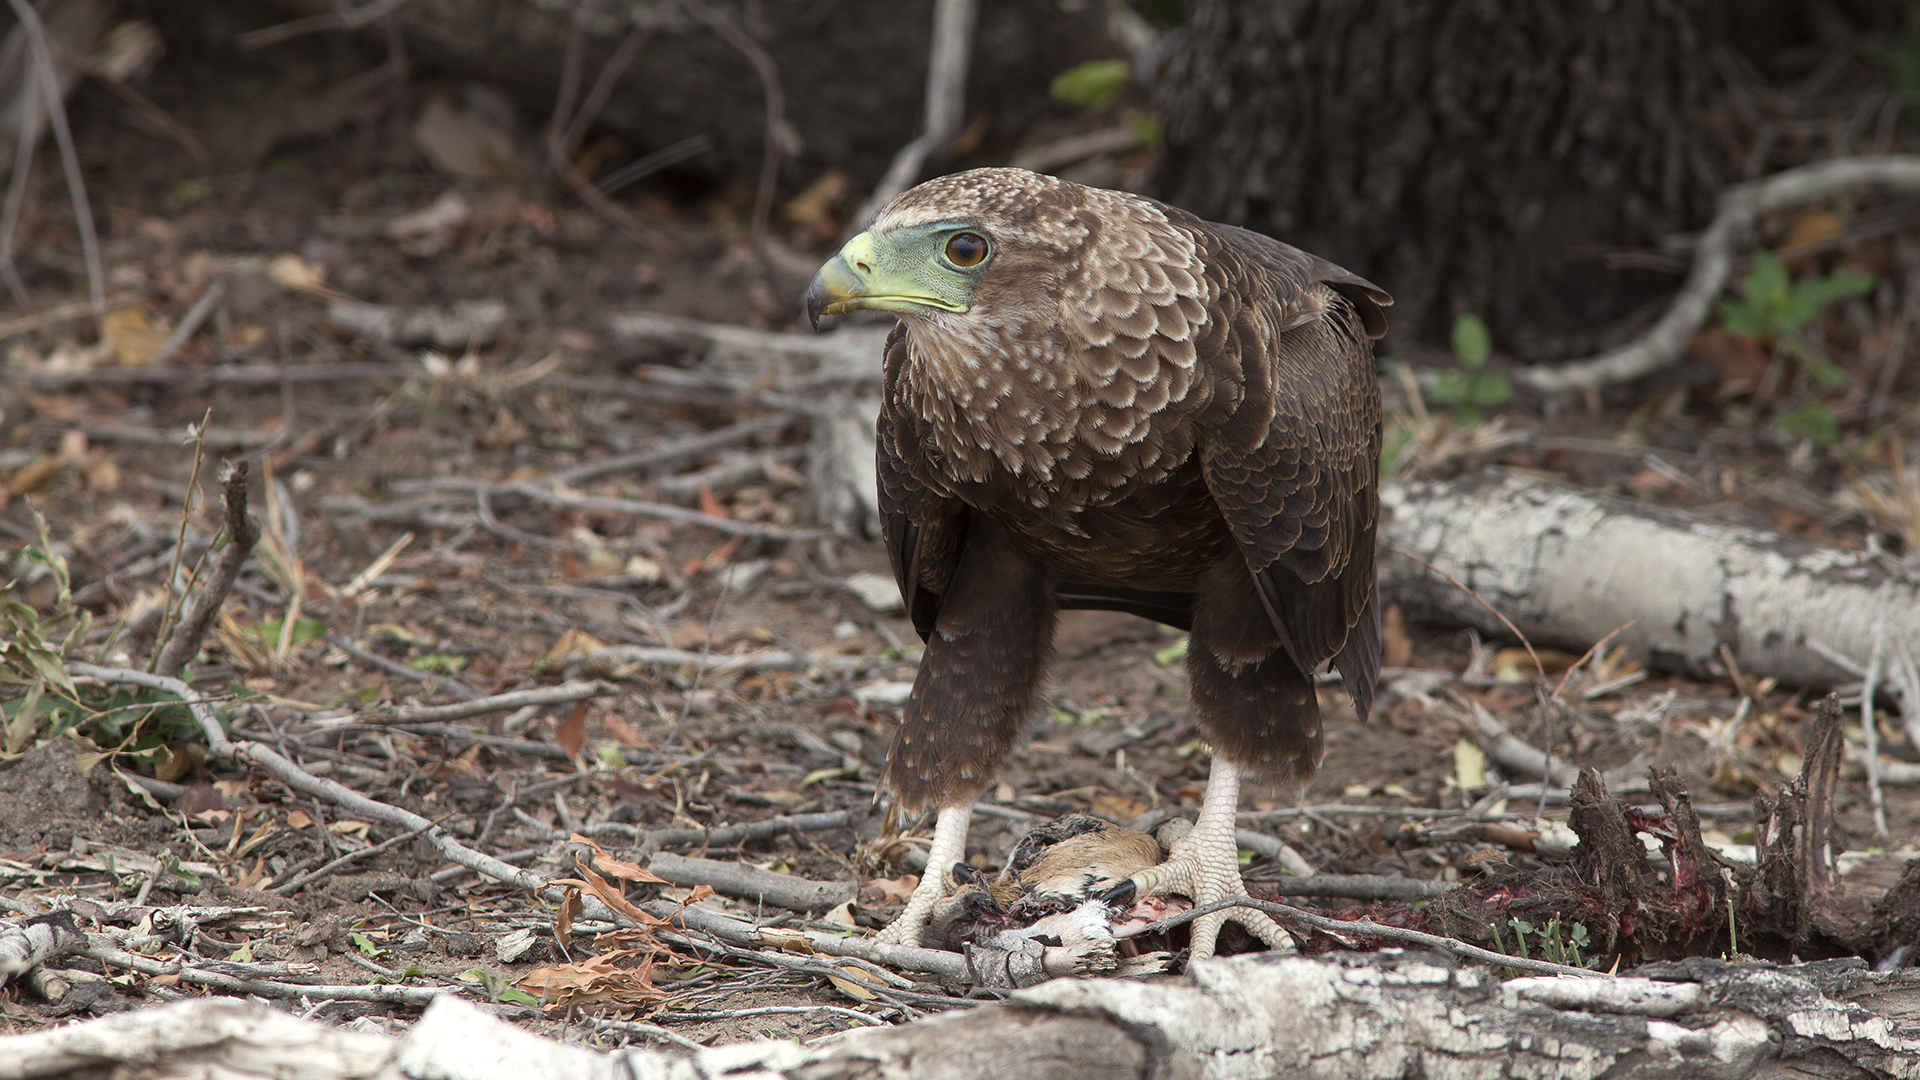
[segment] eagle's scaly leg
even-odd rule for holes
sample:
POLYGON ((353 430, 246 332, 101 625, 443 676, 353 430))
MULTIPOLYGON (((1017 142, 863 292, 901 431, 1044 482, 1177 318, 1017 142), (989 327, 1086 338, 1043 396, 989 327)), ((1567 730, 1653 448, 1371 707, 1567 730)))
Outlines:
MULTIPOLYGON (((1197 907, 1228 897, 1247 895, 1239 869, 1235 827, 1241 769, 1232 762, 1215 757, 1199 815, 1191 833, 1174 843, 1165 862, 1135 874, 1116 891, 1122 896, 1128 884, 1136 897, 1145 897, 1157 891, 1189 896, 1197 907)), ((1191 923, 1191 958, 1204 959, 1214 955, 1218 933, 1226 921, 1238 922, 1274 949, 1291 949, 1295 945, 1289 934, 1264 913, 1239 907, 1201 916, 1191 923)))
POLYGON ((902 913, 876 936, 883 943, 920 946, 922 930, 932 909, 953 887, 952 866, 963 859, 973 802, 943 808, 938 813, 925 871, 902 913))

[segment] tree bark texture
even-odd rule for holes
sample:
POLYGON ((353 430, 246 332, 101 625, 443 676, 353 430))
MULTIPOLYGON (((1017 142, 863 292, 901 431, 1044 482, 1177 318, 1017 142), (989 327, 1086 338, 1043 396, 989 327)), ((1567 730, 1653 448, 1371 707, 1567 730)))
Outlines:
MULTIPOLYGON (((393 16, 413 51, 443 66, 494 82, 541 109, 551 109, 569 37, 577 20, 588 38, 583 77, 587 85, 629 30, 652 28, 652 35, 602 112, 601 123, 652 150, 704 132, 716 148, 682 170, 747 186, 759 173, 766 124, 761 85, 745 57, 672 0, 409 0, 393 16)), ((799 141, 789 159, 789 179, 802 183, 830 167, 848 170, 858 191, 870 185, 921 125, 934 0, 835 0, 819 3, 756 3, 739 0, 704 0, 761 45, 778 67, 787 119, 799 141)), ((1001 131, 1020 132, 1037 109, 1047 107, 1051 78, 1078 62, 1113 55, 1103 4, 1028 3, 1023 0, 983 0, 979 12, 968 79, 967 118, 988 115, 1001 131)), ((340 9, 336 0, 274 0, 274 6, 291 15, 327 14, 340 9)))
POLYGON ((1418 953, 1316 957, 1265 954, 1201 962, 1187 979, 1150 982, 1062 979, 1014 993, 1008 1001, 889 1028, 865 1028, 814 1043, 758 1042, 715 1048, 691 1056, 641 1049, 602 1053, 529 1035, 450 995, 435 1002, 413 1029, 397 1040, 294 1019, 262 1004, 232 1000, 197 1000, 0 1040, 0 1080, 111 1074, 123 1080, 189 1075, 272 1075, 302 1080, 374 1077, 449 1080, 665 1080, 916 1077, 930 1080, 1136 1077, 1168 1080, 1526 1076, 1566 1078, 1733 1078, 1787 1071, 1810 1077, 1920 1077, 1920 1040, 1897 1017, 1913 1008, 1920 976, 1867 974, 1858 965, 1668 964, 1649 977, 1497 979, 1484 969, 1461 969, 1418 953))
POLYGON ((1453 317, 1471 311, 1488 319, 1499 343, 1540 359, 1568 357, 1599 342, 1593 334, 1673 286, 1667 274, 1608 270, 1592 254, 1596 245, 1654 247, 1661 235, 1703 224, 1729 171, 1706 119, 1720 79, 1709 57, 1719 23, 1713 2, 1621 0, 1572 4, 1381 0, 1189 0, 1189 19, 1160 86, 1167 144, 1159 180, 1164 197, 1199 214, 1266 233, 1328 257, 1392 292, 1394 330, 1442 342, 1453 317))
MULTIPOLYGON (((1651 667, 1700 675, 1725 674, 1724 647, 1743 671, 1797 685, 1836 683, 1854 678, 1807 645, 1811 639, 1864 664, 1880 631, 1883 606, 1886 648, 1920 649, 1920 579, 1883 557, 1828 546, 1775 532, 1742 527, 1683 512, 1488 470, 1445 483, 1388 483, 1383 492, 1389 515, 1382 546, 1410 553, 1451 575, 1505 615, 1535 644, 1583 650, 1610 634, 1651 667)), ((1381 561, 1381 593, 1415 618, 1507 635, 1506 626, 1473 597, 1414 560, 1389 552, 1381 561)))

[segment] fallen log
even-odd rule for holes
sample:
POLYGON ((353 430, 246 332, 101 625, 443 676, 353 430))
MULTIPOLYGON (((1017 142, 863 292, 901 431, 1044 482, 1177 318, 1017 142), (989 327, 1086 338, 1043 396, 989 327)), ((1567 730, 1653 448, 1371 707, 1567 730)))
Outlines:
POLYGON ((890 1028, 863 1028, 814 1043, 761 1041, 683 1054, 636 1048, 602 1053, 528 1034, 449 994, 435 1001, 411 1030, 396 1038, 299 1020, 257 1002, 194 1000, 0 1040, 0 1080, 36 1080, 111 1072, 124 1080, 183 1075, 273 1075, 328 1080, 378 1075, 448 1080, 632 1078, 941 1076, 946 1077, 1376 1077, 1502 1075, 1708 1080, 1785 1072, 1814 1077, 1920 1077, 1920 1041, 1888 1019, 1920 1001, 1920 972, 1877 974, 1843 963, 1779 966, 1706 961, 1656 966, 1642 976, 1572 980, 1535 976, 1501 982, 1484 969, 1463 969, 1422 954, 1392 953, 1366 957, 1247 956, 1199 962, 1187 978, 1162 982, 1062 979, 1012 993, 1006 1001, 890 1028))
POLYGON ((1680 510, 1609 497, 1492 470, 1443 482, 1387 483, 1382 494, 1389 515, 1382 534, 1381 591, 1414 618, 1505 635, 1510 632, 1485 604, 1500 611, 1535 644, 1582 650, 1608 636, 1651 667, 1702 676, 1725 676, 1728 655, 1742 672, 1797 685, 1820 685, 1859 679, 1826 655, 1871 656, 1885 597, 1885 643, 1896 650, 1920 645, 1920 580, 1882 557, 1714 520, 1680 510), (1478 600, 1415 558, 1451 576, 1478 595, 1478 600))

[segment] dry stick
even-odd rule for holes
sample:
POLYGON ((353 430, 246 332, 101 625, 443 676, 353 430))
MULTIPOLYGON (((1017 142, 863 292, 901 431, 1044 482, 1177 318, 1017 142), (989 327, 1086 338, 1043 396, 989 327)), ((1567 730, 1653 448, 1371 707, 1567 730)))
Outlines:
MULTIPOLYGON (((60 389, 83 385, 108 385, 161 384, 181 382, 202 383, 210 387, 252 387, 294 383, 364 381, 413 378, 425 374, 418 364, 339 363, 286 366, 245 365, 210 369, 192 368, 113 368, 84 371, 28 371, 9 374, 39 389, 60 389)), ((67 306, 0 325, 0 338, 75 317, 67 306)))
POLYGON ((777 67, 769 54, 726 15, 701 0, 680 0, 686 9, 709 26, 725 41, 744 56, 754 68, 761 84, 765 103, 765 134, 761 172, 752 216, 751 239, 755 249, 760 250, 767 239, 781 156, 785 125, 783 92, 777 67))
MULTIPOLYGON (((352 852, 335 859, 318 868, 302 873, 285 884, 277 885, 267 891, 272 895, 287 895, 309 882, 333 872, 356 861, 374 856, 420 836, 426 829, 418 829, 399 834, 375 845, 352 852)), ((454 815, 450 814, 431 824, 438 825, 454 815)))
POLYGON ((55 42, 63 61, 86 74, 145 117, 182 147, 203 170, 210 166, 210 157, 204 145, 192 131, 174 119, 149 98, 104 70, 89 57, 55 42))
MULTIPOLYGON (((1401 548, 1393 547, 1388 550, 1418 563, 1446 580, 1496 616, 1522 643, 1534 663, 1543 685, 1547 677, 1543 664, 1531 643, 1506 616, 1472 589, 1450 574, 1431 563, 1401 548)), ((1537 825, 1545 805, 1545 796, 1551 788, 1553 779, 1550 773, 1553 746, 1552 731, 1552 719, 1546 707, 1546 700, 1541 697, 1541 716, 1545 742, 1543 757, 1548 764, 1549 774, 1543 775, 1542 798, 1536 806, 1535 820, 1537 825)))
MULTIPOLYGON (((578 146, 610 97, 620 77, 625 73, 653 33, 653 26, 629 32, 602 68, 576 114, 566 120, 562 135, 564 148, 568 154, 578 146)), ((670 9, 664 5, 655 15, 656 24, 670 13, 670 9)))
POLYGON ((966 78, 975 20, 976 0, 937 0, 925 95, 924 131, 897 153, 883 178, 846 226, 851 233, 865 228, 884 206, 918 179, 927 158, 937 149, 944 148, 959 135, 964 115, 966 78))
POLYGON ((783 411, 772 415, 748 419, 692 437, 577 465, 534 481, 537 485, 554 487, 574 485, 591 478, 618 471, 636 471, 711 452, 760 435, 781 430, 793 422, 793 415, 783 411))
POLYGON ((389 724, 446 722, 496 712, 508 711, 530 705, 548 705, 574 702, 617 693, 617 688, 607 682, 592 680, 569 682, 555 686, 508 692, 446 705, 392 707, 382 711, 381 715, 364 718, 361 722, 389 724))
MULTIPOLYGON (((563 84, 556 108, 555 122, 556 134, 549 137, 547 147, 547 165, 591 210, 605 218, 642 246, 661 253, 671 252, 674 246, 661 232, 644 224, 613 202, 573 166, 568 158, 575 141, 570 124, 563 135, 558 133, 561 109, 571 95, 566 85, 570 73, 563 71, 563 84)), ((632 31, 604 68, 588 100, 595 114, 611 90, 612 84, 650 37, 652 29, 632 31)), ((577 66, 570 38, 568 60, 573 75, 577 80, 577 66)), ((591 123, 587 107, 583 106, 581 113, 591 123)), ((573 34, 580 37, 581 31, 577 23, 573 34)))
POLYGON ((210 626, 244 564, 260 538, 260 528, 247 511, 248 463, 241 460, 229 464, 223 479, 226 526, 229 542, 221 549, 210 575, 202 578, 183 606, 179 622, 160 653, 154 669, 157 674, 172 677, 178 675, 197 652, 210 626))
POLYGON ((43 103, 54 134, 74 211, 89 280, 89 296, 96 318, 105 316, 105 276, 97 237, 66 113, 50 40, 36 11, 26 0, 8 0, 30 44, 45 98, 43 103))
POLYGON ((325 14, 295 20, 239 35, 236 41, 244 49, 255 49, 310 34, 331 31, 350 31, 362 28, 384 18, 398 10, 408 0, 374 0, 364 6, 350 11, 325 14))
POLYGON ((479 692, 460 680, 444 675, 430 673, 414 669, 361 648, 342 634, 328 632, 325 636, 327 641, 362 663, 390 674, 425 684, 429 690, 440 689, 464 700, 473 700, 481 696, 479 692))
POLYGON ((1732 273, 1738 249, 1749 243, 1762 216, 1878 186, 1902 193, 1920 192, 1920 155, 1886 155, 1831 160, 1794 168, 1723 190, 1714 220, 1696 242, 1693 266, 1682 288, 1654 327, 1636 341, 1597 357, 1565 365, 1528 367, 1515 372, 1514 379, 1547 395, 1593 393, 1606 386, 1632 381, 1680 360, 1732 273))
POLYGON ((1884 800, 1879 775, 1877 725, 1874 713, 1874 697, 1876 685, 1881 675, 1892 581, 1888 580, 1881 590, 1880 609, 1867 670, 1863 680, 1860 713, 1862 719, 1865 765, 1876 832, 1878 836, 1887 837, 1888 831, 1884 800))
POLYGON ((157 366, 163 365, 172 360, 187 343, 212 313, 217 303, 224 297, 226 289, 224 280, 215 280, 206 289, 201 296, 189 309, 158 351, 149 362, 157 366))
POLYGON ((1418 945, 1443 951, 1464 958, 1533 972, 1605 978, 1603 973, 1581 968, 1507 955, 1480 948, 1458 940, 1403 928, 1381 925, 1369 919, 1346 921, 1329 918, 1290 906, 1244 897, 1229 897, 1206 905, 1199 906, 1149 925, 1147 933, 1161 933, 1210 913, 1235 908, 1251 908, 1271 915, 1295 920, 1335 936, 1355 934, 1418 945))
MULTIPOLYGON (((40 113, 36 96, 39 92, 38 80, 27 78, 22 81, 20 94, 21 114, 16 150, 12 160, 10 180, 4 208, 0 213, 0 273, 16 304, 24 309, 30 304, 24 283, 20 277, 12 253, 12 242, 24 202, 27 182, 38 142, 40 113)), ((91 312, 91 303, 81 309, 91 312)), ((0 333, 0 338, 8 337, 10 333, 0 333)))
MULTIPOLYGON (((172 693, 186 705, 201 729, 212 755, 220 760, 257 766, 296 792, 329 802, 353 815, 404 829, 421 831, 447 859, 478 873, 532 892, 541 892, 546 879, 466 846, 433 821, 392 805, 375 800, 333 781, 314 776, 263 743, 235 744, 228 736, 205 702, 194 697, 191 687, 181 680, 123 668, 109 668, 74 662, 67 669, 74 675, 115 683, 144 686, 172 693)), ((618 922, 622 918, 592 897, 586 897, 584 918, 618 922)), ((558 902, 564 897, 557 889, 545 898, 558 902)))
MULTIPOLYGON (((196 507, 199 492, 198 479, 204 460, 205 446, 204 434, 211 417, 212 407, 208 406, 199 425, 191 428, 195 451, 193 464, 186 489, 178 532, 165 582, 165 588, 169 596, 175 587, 185 549, 187 531, 196 507)), ((180 609, 170 601, 163 606, 155 642, 167 641, 180 609)))

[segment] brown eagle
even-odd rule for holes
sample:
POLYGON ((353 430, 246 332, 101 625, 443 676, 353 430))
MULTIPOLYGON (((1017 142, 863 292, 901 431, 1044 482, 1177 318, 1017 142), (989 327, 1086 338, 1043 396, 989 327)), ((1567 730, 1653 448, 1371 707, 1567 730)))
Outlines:
MULTIPOLYGON (((1331 660, 1364 720, 1381 656, 1374 562, 1382 415, 1371 342, 1384 334, 1387 293, 1336 265, 1259 234, 1210 222, 1146 198, 1003 167, 952 174, 904 192, 817 274, 806 301, 810 318, 867 307, 900 314, 884 350, 884 402, 877 429, 879 505, 893 571, 925 651, 890 754, 887 781, 903 810, 938 809, 927 877, 882 939, 914 944, 963 853, 971 808, 1038 707, 1057 611, 1066 608, 1116 609, 1191 630, 1187 657, 1194 713, 1215 752, 1196 827, 1159 865, 1118 884, 1114 894, 1176 892, 1202 904, 1241 893, 1233 826, 1241 777, 1301 788, 1324 753, 1313 673, 1331 660)), ((1222 921, 1238 921, 1276 948, 1291 941, 1265 914, 1237 908, 1193 923, 1193 956, 1211 956, 1222 921)))

